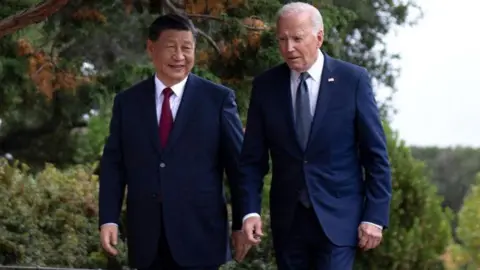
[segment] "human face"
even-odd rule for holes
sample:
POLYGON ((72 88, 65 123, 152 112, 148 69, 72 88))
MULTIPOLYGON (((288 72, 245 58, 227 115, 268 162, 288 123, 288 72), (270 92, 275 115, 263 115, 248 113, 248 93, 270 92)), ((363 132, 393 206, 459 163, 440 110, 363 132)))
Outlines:
POLYGON ((193 35, 191 31, 167 30, 162 32, 156 41, 147 40, 147 51, 155 67, 158 77, 166 86, 170 86, 180 82, 181 81, 186 78, 193 67, 195 59, 195 43, 193 35))
POLYGON ((287 14, 279 18, 277 22, 277 37, 281 54, 284 60, 291 69, 300 72, 305 72, 311 67, 318 57, 318 50, 321 46, 323 42, 323 30, 320 30, 316 35, 313 31, 313 27, 310 14, 306 12, 287 14))

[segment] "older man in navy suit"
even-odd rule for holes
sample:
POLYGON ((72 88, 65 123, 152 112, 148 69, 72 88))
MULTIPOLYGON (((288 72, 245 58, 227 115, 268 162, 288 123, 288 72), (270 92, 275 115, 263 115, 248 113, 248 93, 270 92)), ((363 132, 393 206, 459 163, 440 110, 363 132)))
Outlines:
POLYGON ((272 162, 273 171, 270 195, 271 226, 279 270, 343 270, 352 269, 357 246, 365 250, 375 248, 381 241, 383 228, 388 227, 389 207, 391 196, 391 176, 384 132, 372 89, 370 77, 364 68, 332 58, 320 50, 324 36, 323 22, 320 12, 309 4, 296 2, 285 5, 279 12, 276 31, 281 53, 286 62, 265 72, 254 79, 243 148, 241 158, 243 193, 244 230, 252 243, 258 243, 262 234, 262 225, 260 217, 263 179, 269 168, 269 155, 272 162))
POLYGON ((194 63, 195 43, 195 28, 188 19, 177 15, 164 15, 155 20, 150 27, 147 50, 157 71, 155 75, 118 94, 115 98, 109 136, 105 146, 101 162, 99 203, 102 247, 110 254, 116 255, 117 229, 124 193, 127 186, 127 240, 130 266, 137 269, 166 270, 212 270, 217 268, 230 259, 228 218, 223 188, 223 172, 226 171, 231 190, 233 218, 232 234, 237 260, 241 260, 249 247, 240 231, 242 223, 239 205, 239 176, 238 163, 243 137, 243 132, 232 90, 201 78, 190 73, 194 63))

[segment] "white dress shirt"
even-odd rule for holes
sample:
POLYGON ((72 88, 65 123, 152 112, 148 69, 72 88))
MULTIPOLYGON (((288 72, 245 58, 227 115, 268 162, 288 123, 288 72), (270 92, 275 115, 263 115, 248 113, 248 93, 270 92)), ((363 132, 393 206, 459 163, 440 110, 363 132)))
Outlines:
MULTIPOLYGON (((173 119, 175 120, 180 104, 184 91, 185 86, 188 76, 184 80, 174 85, 170 86, 173 92, 173 93, 170 97, 170 105, 172 113, 173 119)), ((155 76, 155 90, 157 121, 160 121, 162 106, 164 98, 163 91, 167 87, 164 83, 159 80, 157 76, 155 76)))
MULTIPOLYGON (((309 99, 310 103, 311 115, 314 116, 319 92, 324 62, 324 55, 319 51, 317 59, 311 67, 307 72, 309 76, 306 80, 308 91, 309 99)), ((291 93, 293 110, 294 112, 295 110, 296 95, 300 81, 300 73, 291 69, 290 76, 291 93)))
MULTIPOLYGON (((318 97, 321 84, 321 78, 323 70, 324 64, 324 57, 323 53, 319 49, 317 59, 307 72, 309 76, 306 80, 308 91, 311 113, 314 117, 318 97)), ((300 80, 300 73, 294 70, 290 70, 290 80, 291 92, 293 111, 295 111, 296 94, 300 80)), ((255 216, 259 217, 260 215, 257 213, 248 213, 243 219, 243 221, 250 217, 255 216)), ((364 223, 368 223, 378 227, 382 229, 382 226, 368 222, 362 222, 364 223)))

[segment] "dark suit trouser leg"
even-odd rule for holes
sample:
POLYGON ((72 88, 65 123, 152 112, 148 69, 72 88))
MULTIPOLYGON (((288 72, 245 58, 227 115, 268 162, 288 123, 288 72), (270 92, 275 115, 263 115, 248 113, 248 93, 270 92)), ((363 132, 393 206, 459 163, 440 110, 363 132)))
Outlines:
POLYGON ((356 248, 352 247, 339 247, 332 244, 325 234, 314 212, 313 208, 308 209, 299 204, 296 210, 294 219, 289 236, 285 244, 275 250, 278 270, 352 270, 355 258, 356 248))
POLYGON ((218 270, 219 266, 209 267, 182 267, 178 265, 175 261, 173 257, 165 235, 164 222, 162 212, 161 214, 161 236, 159 242, 159 247, 158 254, 153 264, 149 268, 143 269, 138 270, 218 270))
POLYGON ((163 213, 160 213, 161 218, 160 223, 161 236, 160 236, 158 249, 157 256, 155 260, 150 267, 143 269, 138 270, 176 270, 177 266, 172 256, 167 240, 165 235, 163 213))

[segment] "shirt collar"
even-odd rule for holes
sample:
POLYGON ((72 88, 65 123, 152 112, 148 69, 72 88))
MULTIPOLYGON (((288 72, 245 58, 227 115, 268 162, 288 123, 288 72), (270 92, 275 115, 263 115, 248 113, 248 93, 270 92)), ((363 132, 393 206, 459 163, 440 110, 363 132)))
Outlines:
MULTIPOLYGON (((178 83, 174 85, 170 86, 175 96, 179 97, 183 94, 187 79, 188 79, 188 75, 187 77, 178 83)), ((156 97, 157 99, 161 97, 163 90, 167 87, 155 74, 155 81, 156 97)))
MULTIPOLYGON (((310 78, 317 82, 319 82, 320 81, 324 63, 324 57, 323 53, 319 50, 318 51, 318 55, 316 60, 307 72, 310 76, 310 78)), ((300 73, 296 71, 292 70, 291 71, 291 77, 295 82, 299 79, 300 73)))

